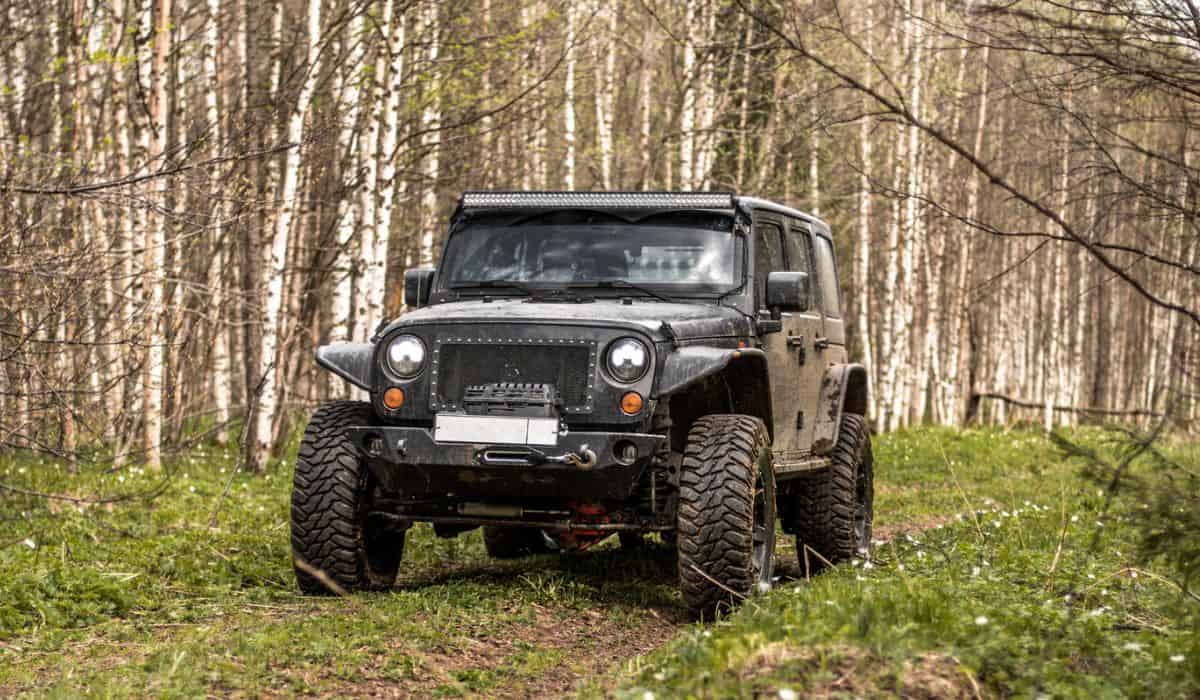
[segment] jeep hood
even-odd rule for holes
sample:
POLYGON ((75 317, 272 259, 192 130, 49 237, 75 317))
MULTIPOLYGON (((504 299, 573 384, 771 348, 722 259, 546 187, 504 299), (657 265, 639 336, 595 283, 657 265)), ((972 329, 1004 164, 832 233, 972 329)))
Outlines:
POLYGON ((711 302, 669 303, 635 296, 631 304, 624 303, 619 299, 601 299, 580 303, 532 300, 522 297, 512 298, 495 298, 486 302, 480 299, 441 303, 405 314, 389 324, 385 333, 399 327, 448 323, 509 323, 624 327, 643 331, 657 340, 666 340, 669 332, 679 339, 713 338, 750 335, 752 331, 749 318, 736 309, 711 302), (669 331, 663 328, 664 322, 669 325, 669 331))

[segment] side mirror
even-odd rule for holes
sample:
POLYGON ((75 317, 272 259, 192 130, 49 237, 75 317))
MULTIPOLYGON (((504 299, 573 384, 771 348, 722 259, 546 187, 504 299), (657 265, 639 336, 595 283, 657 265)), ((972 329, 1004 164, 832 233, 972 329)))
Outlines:
POLYGON ((428 304, 435 272, 434 268, 414 268, 405 271, 404 280, 404 302, 411 309, 420 308, 428 304))
POLYGON ((811 307, 811 298, 810 279, 808 273, 797 271, 778 271, 768 273, 766 285, 766 300, 768 308, 774 313, 776 309, 783 311, 808 311, 811 307))

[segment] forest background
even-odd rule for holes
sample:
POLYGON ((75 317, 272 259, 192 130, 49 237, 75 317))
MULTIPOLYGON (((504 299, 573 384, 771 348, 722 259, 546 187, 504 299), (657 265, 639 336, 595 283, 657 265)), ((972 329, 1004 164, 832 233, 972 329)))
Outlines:
POLYGON ((346 392, 311 360, 317 344, 366 339, 380 321, 400 313, 403 270, 437 261, 446 218, 466 189, 730 190, 784 201, 828 219, 835 233, 852 353, 871 372, 871 416, 880 431, 915 423, 1030 422, 1048 427, 1116 418, 1194 432, 1200 410, 1200 231, 1197 227, 1200 10, 1189 0, 1006 2, 894 0, 795 2, 616 0, 382 0, 1 0, 0 34, 0 447, 39 450, 70 460, 160 463, 163 455, 206 440, 241 441, 248 466, 260 470, 316 401, 346 392))

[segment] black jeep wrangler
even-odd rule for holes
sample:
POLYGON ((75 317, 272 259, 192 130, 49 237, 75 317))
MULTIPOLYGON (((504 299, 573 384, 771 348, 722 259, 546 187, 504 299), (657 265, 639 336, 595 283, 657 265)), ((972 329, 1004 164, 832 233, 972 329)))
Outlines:
POLYGON ((867 381, 863 367, 847 362, 830 230, 820 219, 765 200, 714 193, 473 192, 464 194, 453 216, 438 269, 409 269, 403 284, 409 312, 379 329, 370 342, 320 346, 317 363, 371 394, 369 402, 336 401, 318 408, 306 429, 296 464, 291 511, 291 539, 299 588, 306 593, 388 587, 398 574, 406 531, 415 522, 430 522, 438 535, 448 537, 481 526, 488 553, 497 558, 584 548, 616 533, 628 545, 653 532, 677 548, 680 584, 687 607, 702 616, 770 585, 778 521, 795 539, 801 567, 812 571, 851 557, 870 543, 872 518, 872 455, 866 423, 867 381))

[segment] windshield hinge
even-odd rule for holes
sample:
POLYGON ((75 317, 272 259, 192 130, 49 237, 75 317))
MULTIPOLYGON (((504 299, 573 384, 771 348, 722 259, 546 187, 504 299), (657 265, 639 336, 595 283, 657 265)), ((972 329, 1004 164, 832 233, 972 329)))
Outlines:
POLYGON ((672 327, 668 322, 662 320, 660 329, 664 335, 674 348, 678 348, 679 346, 677 336, 672 327))

